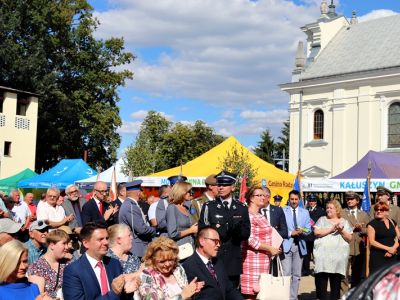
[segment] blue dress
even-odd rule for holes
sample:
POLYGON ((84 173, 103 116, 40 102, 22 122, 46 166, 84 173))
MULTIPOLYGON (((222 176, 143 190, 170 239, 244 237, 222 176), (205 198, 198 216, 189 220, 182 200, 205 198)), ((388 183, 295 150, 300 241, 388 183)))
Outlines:
POLYGON ((28 282, 27 280, 22 281, 24 282, 12 283, 4 283, 0 284, 0 300, 33 300, 40 294, 38 286, 36 284, 28 282))

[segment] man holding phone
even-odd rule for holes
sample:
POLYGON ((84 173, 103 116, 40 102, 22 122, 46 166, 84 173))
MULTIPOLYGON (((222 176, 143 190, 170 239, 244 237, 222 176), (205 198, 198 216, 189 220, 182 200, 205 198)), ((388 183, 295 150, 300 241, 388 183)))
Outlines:
POLYGON ((299 206, 300 200, 300 192, 296 190, 292 190, 289 194, 289 202, 287 206, 283 208, 288 228, 288 238, 284 239, 283 246, 285 257, 282 263, 284 274, 286 276, 291 276, 292 278, 291 284, 290 299, 293 300, 297 299, 298 295, 298 291, 301 274, 303 257, 307 254, 307 250, 305 238, 307 235, 311 233, 311 225, 309 212, 305 209, 299 206))

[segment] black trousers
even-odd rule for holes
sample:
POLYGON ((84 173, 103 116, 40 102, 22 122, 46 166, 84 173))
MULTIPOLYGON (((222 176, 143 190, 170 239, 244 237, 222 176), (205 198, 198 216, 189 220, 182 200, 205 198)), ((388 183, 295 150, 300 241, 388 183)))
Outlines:
POLYGON ((338 273, 328 273, 323 272, 319 273, 315 273, 315 277, 316 293, 317 299, 324 300, 335 300, 340 299, 340 290, 342 275, 338 273), (328 281, 329 279, 330 288, 331 292, 329 298, 328 296, 327 287, 328 281))

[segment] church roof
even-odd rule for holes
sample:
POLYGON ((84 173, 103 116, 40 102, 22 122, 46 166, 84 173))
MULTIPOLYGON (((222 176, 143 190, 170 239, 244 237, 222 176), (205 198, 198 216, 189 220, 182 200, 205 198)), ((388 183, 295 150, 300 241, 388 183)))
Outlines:
POLYGON ((366 71, 395 67, 400 66, 400 14, 351 25, 342 28, 315 60, 306 69, 302 75, 302 80, 366 71))

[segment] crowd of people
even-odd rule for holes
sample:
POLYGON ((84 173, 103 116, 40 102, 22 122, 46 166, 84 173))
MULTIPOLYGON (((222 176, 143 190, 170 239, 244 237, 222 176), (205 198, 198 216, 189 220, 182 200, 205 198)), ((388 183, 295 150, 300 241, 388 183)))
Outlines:
POLYGON ((69 185, 62 194, 58 188, 50 187, 36 204, 32 193, 27 193, 22 201, 18 190, 12 191, 9 197, 2 195, 0 202, 0 299, 63 299, 67 300, 84 299, 256 299, 261 287, 259 281, 261 273, 277 275, 278 263, 282 262, 283 274, 291 278, 290 300, 298 299, 301 276, 314 275, 317 299, 340 299, 349 289, 357 286, 370 274, 396 261, 398 247, 400 208, 391 203, 391 191, 384 187, 377 188, 377 201, 369 215, 359 209, 360 196, 351 190, 345 194, 345 208, 335 199, 320 204, 317 194, 309 194, 304 205, 299 191, 293 189, 288 195, 287 206, 280 207, 283 196, 275 195, 273 206, 269 187, 256 186, 248 187, 243 204, 234 197, 236 175, 226 171, 205 178, 206 189, 201 197, 194 199, 193 187, 182 175, 170 177, 170 185, 160 186, 158 197, 149 197, 148 202, 142 199, 141 180, 117 184, 117 199, 109 199, 107 183, 100 181, 95 182, 90 200, 82 199, 77 185, 69 185))

